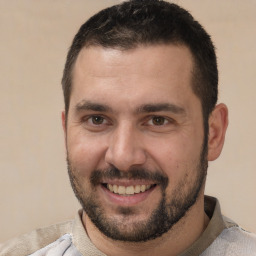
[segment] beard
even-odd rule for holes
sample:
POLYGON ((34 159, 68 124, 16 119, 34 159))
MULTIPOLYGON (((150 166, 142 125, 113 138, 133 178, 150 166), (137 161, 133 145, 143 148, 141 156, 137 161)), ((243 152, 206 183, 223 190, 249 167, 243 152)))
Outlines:
POLYGON ((143 242, 154 239, 161 236, 168 231, 178 222, 184 217, 191 207, 195 204, 205 182, 208 167, 207 154, 207 140, 205 139, 202 147, 200 156, 197 162, 192 167, 195 174, 195 178, 191 183, 190 176, 186 175, 169 196, 166 191, 169 181, 168 177, 159 171, 152 171, 142 168, 133 169, 123 172, 114 167, 102 170, 95 170, 90 174, 89 184, 84 188, 83 179, 77 174, 79 173, 69 160, 67 155, 68 171, 71 185, 76 196, 86 214, 98 229, 106 236, 114 240, 130 242, 143 242), (132 207, 125 207, 121 206, 117 208, 118 218, 112 215, 108 216, 105 212, 103 206, 98 199, 95 192, 97 187, 104 178, 120 179, 125 178, 137 180, 139 179, 149 181, 159 185, 161 190, 161 200, 148 218, 144 220, 136 220, 136 210, 132 207))

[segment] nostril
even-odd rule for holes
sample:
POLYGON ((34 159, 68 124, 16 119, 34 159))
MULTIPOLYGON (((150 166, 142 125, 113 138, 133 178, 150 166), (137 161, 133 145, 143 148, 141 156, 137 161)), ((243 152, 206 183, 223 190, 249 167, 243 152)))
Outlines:
POLYGON ((108 165, 114 166, 118 169, 122 171, 126 171, 136 166, 140 166, 146 163, 146 156, 145 152, 141 149, 135 149, 133 150, 134 151, 130 150, 123 152, 121 151, 111 152, 110 149, 107 153, 106 151, 105 160, 108 165))

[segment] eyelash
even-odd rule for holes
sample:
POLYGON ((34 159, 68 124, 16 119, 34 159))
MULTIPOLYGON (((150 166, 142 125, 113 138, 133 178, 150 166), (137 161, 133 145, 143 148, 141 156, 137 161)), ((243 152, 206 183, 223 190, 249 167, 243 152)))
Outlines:
MULTIPOLYGON (((161 127, 165 126, 169 124, 173 124, 175 121, 172 119, 168 117, 169 118, 159 115, 153 115, 148 117, 147 117, 145 122, 143 122, 144 125, 149 126, 161 127), (161 121, 160 124, 154 124, 154 118, 156 122, 157 121, 161 121)), ((95 127, 99 127, 103 125, 111 125, 111 122, 105 117, 101 115, 91 115, 83 118, 82 119, 83 124, 85 122, 95 127), (94 123, 93 118, 99 118, 102 122, 98 124, 94 123)))
POLYGON ((98 118, 102 120, 102 122, 108 121, 106 120, 108 119, 103 116, 99 115, 90 115, 92 116, 87 116, 89 117, 82 118, 82 122, 90 123, 88 122, 90 122, 91 125, 95 126, 99 126, 103 124, 104 123, 98 124, 93 123, 93 118, 96 118, 94 119, 98 118), (89 121, 90 119, 92 121, 89 121))
POLYGON ((156 126, 164 126, 170 124, 168 123, 173 123, 173 120, 170 118, 166 118, 168 117, 153 115, 155 116, 151 116, 147 121, 148 124, 150 122, 151 124, 149 125, 156 126), (158 124, 154 123, 154 121, 162 121, 158 124))

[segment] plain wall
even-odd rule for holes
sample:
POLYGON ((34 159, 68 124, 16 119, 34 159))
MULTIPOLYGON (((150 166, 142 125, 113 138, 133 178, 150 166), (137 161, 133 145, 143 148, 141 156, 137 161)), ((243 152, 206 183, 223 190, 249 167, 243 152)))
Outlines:
MULTIPOLYGON (((75 34, 82 23, 90 16, 99 10, 121 1, 107 0, 42 0, 38 1, 28 0, 0 0, 0 105, 0 242, 38 227, 45 226, 74 217, 79 206, 70 186, 66 170, 64 138, 61 126, 61 112, 64 107, 60 82, 67 51, 75 34)), ((246 229, 256 232, 256 185, 256 156, 255 152, 256 140, 255 130, 256 124, 256 16, 256 0, 181 0, 176 2, 189 10, 211 35, 216 46, 220 73, 220 102, 224 102, 229 106, 230 122, 222 155, 217 161, 210 163, 206 193, 218 197, 224 214, 233 219, 246 229)))

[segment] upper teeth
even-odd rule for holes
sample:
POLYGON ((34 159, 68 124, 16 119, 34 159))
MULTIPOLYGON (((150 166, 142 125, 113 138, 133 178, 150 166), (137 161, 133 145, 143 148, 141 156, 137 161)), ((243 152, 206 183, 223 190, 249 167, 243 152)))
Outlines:
POLYGON ((150 188, 152 186, 150 185, 140 185, 130 186, 124 187, 126 186, 121 186, 109 184, 107 184, 107 188, 112 192, 122 195, 132 195, 136 193, 144 192, 150 188))

